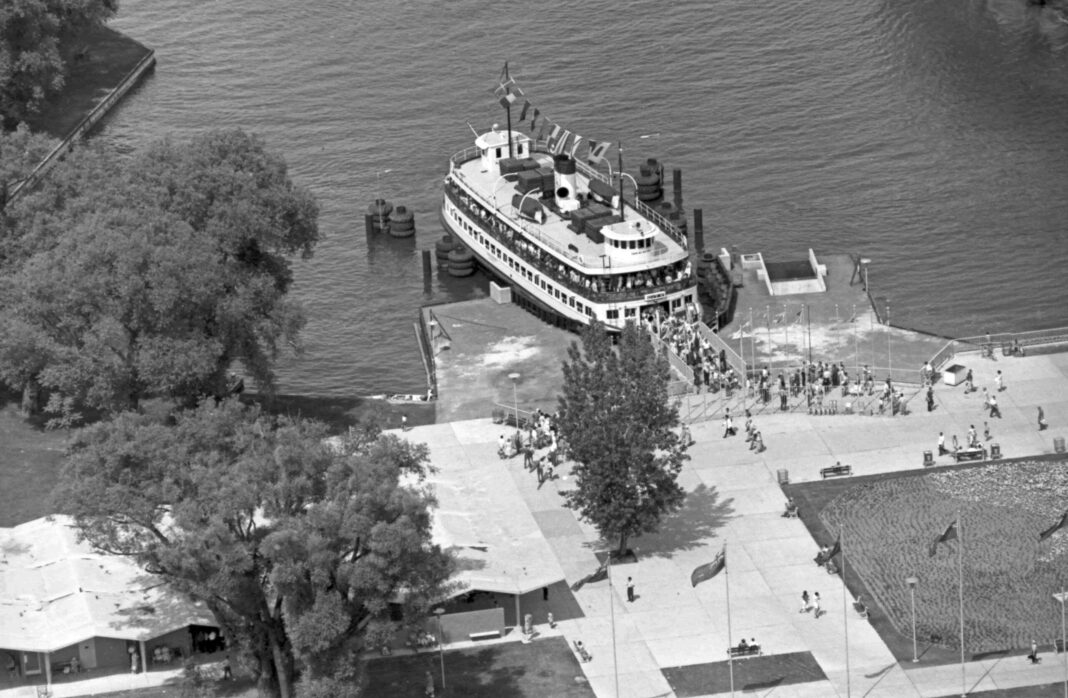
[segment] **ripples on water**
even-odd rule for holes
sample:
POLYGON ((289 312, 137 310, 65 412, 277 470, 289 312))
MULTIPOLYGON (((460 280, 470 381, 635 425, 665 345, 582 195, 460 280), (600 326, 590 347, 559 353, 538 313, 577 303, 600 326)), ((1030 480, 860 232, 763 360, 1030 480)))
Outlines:
POLYGON ((321 201, 323 241, 312 260, 297 264, 297 291, 308 311, 304 355, 285 359, 280 378, 285 392, 342 395, 421 389, 424 375, 412 327, 419 304, 485 293, 482 284, 436 277, 425 294, 418 250, 430 247, 441 233, 435 212, 448 155, 470 144, 466 120, 482 129, 501 117, 490 94, 504 59, 541 111, 583 136, 624 141, 628 163, 654 155, 683 170, 685 205, 704 208, 706 242, 782 258, 806 251, 860 252, 873 259, 872 290, 892 299, 895 322, 949 335, 1068 325, 1060 272, 1068 261, 1066 186, 1068 182, 1068 27, 1049 10, 1027 7, 1024 0, 904 0, 766 5, 736 0, 664 3, 591 0, 581 7, 554 1, 503 10, 479 1, 382 3, 177 0, 167 3, 125 0, 114 26, 157 50, 157 72, 116 112, 104 134, 129 149, 164 133, 182 139, 211 126, 240 126, 258 133, 286 157, 295 180, 310 187, 321 201), (362 214, 378 192, 416 211, 418 241, 365 240, 362 214))

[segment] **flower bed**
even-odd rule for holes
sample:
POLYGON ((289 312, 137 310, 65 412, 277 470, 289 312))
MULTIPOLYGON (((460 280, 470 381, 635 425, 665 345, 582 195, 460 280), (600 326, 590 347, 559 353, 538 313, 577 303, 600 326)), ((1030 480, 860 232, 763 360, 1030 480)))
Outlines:
POLYGON ((876 598, 893 625, 903 634, 911 634, 910 593, 905 578, 916 575, 920 581, 915 591, 917 635, 948 647, 959 647, 958 555, 961 539, 939 545, 935 557, 929 557, 929 546, 960 513, 966 649, 971 653, 1023 647, 1036 637, 1042 644, 1060 636, 1060 605, 1050 596, 1068 581, 1068 527, 1039 543, 1039 533, 1057 522, 1068 507, 1068 462, 1046 460, 997 463, 971 468, 870 482, 851 488, 830 502, 819 514, 823 525, 833 533, 842 532, 849 574, 859 574, 870 594, 876 598))

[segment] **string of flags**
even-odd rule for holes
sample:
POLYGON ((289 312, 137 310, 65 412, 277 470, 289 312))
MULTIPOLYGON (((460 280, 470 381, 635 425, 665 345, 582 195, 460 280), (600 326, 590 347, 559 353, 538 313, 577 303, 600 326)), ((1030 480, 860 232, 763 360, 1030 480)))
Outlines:
POLYGON ((526 98, 509 71, 506 61, 494 93, 503 108, 510 110, 513 105, 520 104, 518 119, 520 125, 529 118, 529 132, 538 141, 544 140, 550 153, 558 155, 565 154, 578 160, 580 148, 586 148, 585 159, 592 165, 597 165, 606 161, 606 154, 612 144, 610 141, 598 141, 584 137, 564 128, 546 116, 526 98))

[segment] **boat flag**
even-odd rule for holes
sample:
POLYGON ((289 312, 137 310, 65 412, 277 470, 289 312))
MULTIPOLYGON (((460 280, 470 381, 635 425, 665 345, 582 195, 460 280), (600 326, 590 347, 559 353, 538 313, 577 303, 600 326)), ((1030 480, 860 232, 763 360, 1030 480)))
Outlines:
POLYGON ((523 122, 526 118, 529 108, 532 106, 529 100, 524 100, 524 103, 521 109, 518 119, 519 122, 523 122))
POLYGON ((611 142, 606 141, 602 142, 598 142, 593 140, 589 140, 589 154, 587 155, 587 159, 590 163, 597 164, 604 162, 606 152, 611 146, 611 142))
POLYGON ((574 159, 579 147, 582 140, 582 136, 576 135, 575 137, 569 154, 572 159, 574 159))
POLYGON ((530 130, 533 132, 536 127, 537 120, 540 116, 540 112, 538 108, 534 108, 532 116, 531 115, 530 130))
POLYGON ((577 581, 570 587, 571 591, 579 591, 585 584, 598 582, 608 578, 608 568, 609 558, 607 558, 596 571, 577 581))
POLYGON ((506 108, 515 103, 518 98, 523 96, 523 93, 517 86, 514 79, 510 76, 507 63, 506 61, 499 80, 499 86, 494 90, 494 94, 499 97, 500 104, 506 108))
POLYGON ((929 548, 929 556, 933 557, 937 551, 937 547, 940 543, 944 543, 950 540, 958 539, 957 526, 957 521, 955 520, 948 525, 943 534, 942 534, 932 542, 929 548))
MULTIPOLYGON (((562 129, 559 125, 554 124, 545 139, 548 146, 551 152, 551 147, 558 137, 562 129)), ((543 133, 540 132, 539 131, 539 139, 543 133)), ((549 124, 546 122, 546 126, 549 124)))
POLYGON ((515 94, 509 91, 505 91, 500 97, 499 101, 502 107, 508 108, 515 102, 517 98, 515 94))
POLYGON ((553 130, 548 139, 548 148, 551 153, 555 154, 559 154, 563 153, 567 143, 571 136, 571 132, 556 125, 553 130))
POLYGON ((1068 510, 1062 516, 1059 521, 1047 529, 1040 533, 1039 538, 1040 542, 1045 540, 1054 534, 1058 530, 1068 525, 1068 510))
POLYGON ((691 574, 691 582, 693 587, 702 582, 713 578, 725 569, 725 549, 720 551, 712 561, 701 565, 695 568, 691 574))
POLYGON ((561 137, 551 149, 553 153, 558 155, 563 154, 567 151, 568 144, 572 137, 572 132, 565 129, 561 137))

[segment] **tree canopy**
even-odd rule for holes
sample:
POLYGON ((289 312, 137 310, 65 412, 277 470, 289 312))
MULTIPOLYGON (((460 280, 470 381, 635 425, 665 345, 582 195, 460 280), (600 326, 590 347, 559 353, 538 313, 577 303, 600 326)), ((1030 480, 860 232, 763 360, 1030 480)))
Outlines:
POLYGON ((236 360, 268 392, 274 385, 273 367, 283 345, 299 348, 299 332, 304 322, 301 307, 286 295, 293 281, 289 256, 309 256, 318 240, 317 205, 307 190, 292 185, 283 159, 268 152, 260 140, 239 130, 211 132, 181 146, 164 140, 129 158, 100 145, 81 148, 57 165, 41 185, 9 206, 8 231, 0 250, 0 378, 19 390, 36 385, 109 413, 135 407, 143 397, 163 396, 191 405, 200 395, 225 393, 230 368, 236 360))
POLYGON ((429 468, 427 449, 363 425, 332 445, 324 442, 325 430, 318 423, 268 416, 233 399, 181 412, 169 424, 132 412, 78 431, 54 495, 57 510, 74 516, 84 536, 99 550, 129 556, 176 587, 205 601, 237 644, 243 663, 258 674, 261 688, 289 698, 298 680, 309 689, 353 677, 361 650, 381 646, 398 625, 390 620, 390 603, 402 603, 408 618, 425 618, 431 603, 439 599, 451 569, 451 558, 431 541, 431 507, 436 504, 423 479, 429 468))
POLYGON ((647 335, 633 323, 626 324, 615 347, 602 324, 594 321, 581 335, 581 347, 574 341, 563 366, 564 387, 560 402, 558 428, 567 446, 569 456, 574 462, 575 488, 564 493, 566 506, 576 510, 583 519, 594 524, 605 538, 619 537, 619 553, 626 552, 628 537, 655 531, 664 515, 680 509, 686 492, 676 483, 691 442, 687 430, 680 426, 677 408, 668 401, 669 368, 665 359, 657 354, 647 335))
POLYGON ((81 29, 92 24, 104 22, 116 13, 117 0, 5 0, 0 5, 0 121, 7 125, 23 120, 30 114, 34 113, 48 96, 62 88, 65 79, 66 67, 61 52, 62 41, 81 29))

